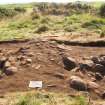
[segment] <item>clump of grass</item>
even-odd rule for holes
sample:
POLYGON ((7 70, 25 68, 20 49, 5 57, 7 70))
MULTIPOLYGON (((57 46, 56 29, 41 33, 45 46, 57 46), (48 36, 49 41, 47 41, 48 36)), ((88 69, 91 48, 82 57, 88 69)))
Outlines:
POLYGON ((8 28, 13 29, 18 29, 25 28, 29 28, 30 26, 30 29, 33 24, 31 20, 23 20, 25 21, 20 22, 22 21, 14 22, 10 22, 12 23, 8 24, 8 28))
POLYGON ((69 25, 70 26, 66 26, 64 29, 65 31, 70 32, 76 31, 78 28, 77 26, 69 25))
POLYGON ((101 38, 105 37, 105 30, 102 30, 100 35, 100 39, 101 38))
POLYGON ((105 20, 98 18, 100 19, 93 19, 87 22, 86 22, 83 24, 82 25, 83 28, 91 28, 95 29, 100 28, 104 25, 105 25, 105 20))
POLYGON ((48 18, 50 17, 43 17, 40 19, 40 23, 43 24, 49 24, 50 21, 52 21, 48 18))
POLYGON ((39 33, 45 32, 49 30, 49 26, 46 24, 43 24, 39 25, 39 26, 36 30, 36 31, 34 32, 39 33))
POLYGON ((32 12, 31 14, 32 20, 39 19, 40 19, 41 15, 38 13, 34 13, 32 12))
POLYGON ((23 7, 15 7, 14 10, 20 13, 25 13, 26 11, 27 10, 23 7))
POLYGON ((13 9, 11 9, 0 7, 0 16, 1 20, 3 18, 8 18, 13 17, 17 15, 17 12, 13 9))
POLYGON ((105 17, 105 3, 101 5, 99 10, 100 12, 99 11, 100 16, 105 17))
POLYGON ((78 98, 77 96, 73 104, 74 105, 89 105, 87 101, 86 102, 86 98, 82 96, 78 96, 78 98))

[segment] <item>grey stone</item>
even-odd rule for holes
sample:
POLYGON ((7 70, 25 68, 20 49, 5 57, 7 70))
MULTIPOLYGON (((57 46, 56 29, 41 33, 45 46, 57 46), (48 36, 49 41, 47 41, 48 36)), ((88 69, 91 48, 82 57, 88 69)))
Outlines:
POLYGON ((102 80, 103 78, 103 77, 100 73, 96 73, 95 76, 96 80, 102 80))
POLYGON ((99 58, 97 57, 92 57, 91 59, 94 63, 98 64, 99 62, 99 58))
POLYGON ((63 57, 63 61, 65 69, 69 70, 74 69, 77 65, 75 59, 74 59, 70 57, 63 57))
POLYGON ((102 73, 100 74, 105 75, 105 67, 104 66, 100 64, 96 64, 93 68, 94 71, 97 72, 102 73))

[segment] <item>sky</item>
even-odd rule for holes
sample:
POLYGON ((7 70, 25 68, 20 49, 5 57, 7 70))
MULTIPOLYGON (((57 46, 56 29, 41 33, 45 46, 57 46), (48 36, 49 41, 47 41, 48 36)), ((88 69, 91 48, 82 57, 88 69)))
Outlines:
POLYGON ((105 1, 105 0, 0 0, 0 4, 4 4, 13 3, 22 3, 35 2, 56 2, 61 3, 61 2, 65 3, 65 2, 78 1, 87 1, 91 2, 92 1, 105 1))

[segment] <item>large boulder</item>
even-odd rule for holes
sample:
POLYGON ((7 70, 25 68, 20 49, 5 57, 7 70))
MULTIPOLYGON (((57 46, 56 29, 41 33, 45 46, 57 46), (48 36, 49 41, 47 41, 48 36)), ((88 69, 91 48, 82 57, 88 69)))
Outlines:
POLYGON ((70 57, 63 57, 63 61, 65 69, 70 70, 74 69, 77 65, 75 59, 74 59, 70 57))
POLYGON ((77 76, 72 76, 70 79, 70 86, 75 89, 79 91, 86 91, 87 89, 87 85, 85 81, 79 77, 77 76))

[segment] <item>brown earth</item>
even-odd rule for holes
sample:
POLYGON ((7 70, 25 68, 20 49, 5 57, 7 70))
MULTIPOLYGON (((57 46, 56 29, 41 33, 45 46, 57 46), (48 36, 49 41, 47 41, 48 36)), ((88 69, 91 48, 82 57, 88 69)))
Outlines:
MULTIPOLYGON (((12 66, 17 67, 17 71, 12 75, 8 76, 3 74, 0 80, 0 94, 4 94, 8 92, 12 92, 21 91, 32 90, 28 87, 30 79, 31 80, 39 80, 43 81, 43 89, 51 91, 60 92, 66 92, 70 94, 77 94, 78 92, 70 87, 68 81, 71 75, 78 75, 82 77, 87 79, 87 81, 92 79, 94 78, 90 78, 87 74, 82 74, 78 72, 68 71, 65 69, 62 61, 62 58, 64 55, 69 56, 77 60, 77 62, 84 62, 84 58, 92 56, 97 56, 103 54, 105 54, 105 47, 89 47, 65 45, 62 44, 62 45, 56 43, 56 42, 43 39, 37 39, 35 40, 20 42, 16 43, 18 42, 10 43, 12 42, 2 43, 0 45, 0 57, 5 57, 11 59, 11 62, 12 66), (28 62, 26 63, 25 59, 31 59, 32 61, 33 62, 28 62)), ((97 82, 103 90, 105 89, 105 77, 104 79, 98 82, 97 82)), ((99 94, 97 95, 92 93, 91 95, 95 97, 92 98, 96 99, 97 98, 99 94)))

